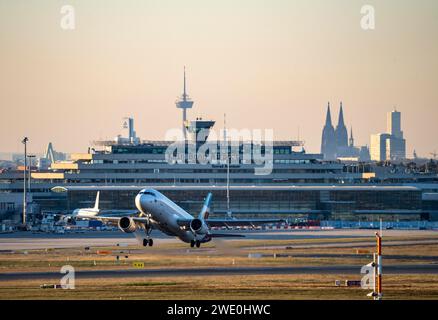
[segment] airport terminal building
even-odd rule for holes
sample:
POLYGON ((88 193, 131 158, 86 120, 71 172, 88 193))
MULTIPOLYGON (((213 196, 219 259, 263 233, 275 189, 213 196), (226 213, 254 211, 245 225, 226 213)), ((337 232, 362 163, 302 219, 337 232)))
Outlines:
MULTIPOLYGON (((96 141, 87 153, 71 154, 70 161, 52 161, 47 169, 33 170, 30 175, 27 202, 29 216, 49 211, 67 213, 77 208, 91 207, 94 203, 97 191, 101 191, 101 209, 135 209, 134 197, 142 188, 155 188, 192 214, 196 214, 200 209, 204 198, 210 190, 213 194, 213 214, 222 215, 230 211, 236 215, 298 217, 306 217, 320 219, 370 220, 385 216, 385 220, 438 220, 438 175, 393 170, 385 167, 377 167, 373 162, 323 161, 323 155, 306 153, 302 141, 273 141, 272 146, 239 140, 233 154, 232 145, 226 145, 226 159, 219 154, 206 164, 200 163, 199 159, 190 159, 188 152, 182 162, 170 163, 166 157, 166 151, 175 142, 141 140, 135 133, 133 119, 129 118, 123 125, 123 134, 110 141, 96 141), (272 169, 262 175, 254 174, 261 165, 244 157, 244 150, 260 150, 261 154, 272 153, 268 160, 272 169)), ((0 172, 0 220, 19 221, 23 206, 23 169, 0 172)), ((183 109, 184 143, 194 145, 197 152, 202 145, 215 144, 220 149, 225 140, 214 142, 208 141, 208 133, 216 122, 199 119, 190 122, 186 121, 186 109, 191 108, 193 103, 184 92, 176 107, 183 109), (200 130, 206 134, 199 138, 200 130)))
MULTIPOLYGON (((422 193, 419 188, 408 186, 233 186, 229 188, 230 198, 230 211, 236 216, 266 217, 279 216, 287 218, 302 217, 322 220, 326 219, 365 220, 385 216, 385 220, 406 220, 429 219, 421 209, 422 205, 422 193)), ((72 211, 74 208, 92 206, 97 190, 101 191, 101 205, 102 209, 130 209, 135 209, 133 200, 139 191, 138 187, 103 186, 99 187, 86 187, 72 186, 67 188, 66 206, 72 211)), ((201 209, 204 199, 209 192, 213 192, 212 214, 223 216, 227 213, 227 186, 152 186, 174 201, 189 212, 195 214, 201 209)))
MULTIPOLYGON (((298 141, 275 141, 273 147, 273 171, 266 175, 254 175, 256 164, 245 162, 240 152, 245 146, 239 146, 240 154, 238 163, 229 165, 219 162, 207 164, 193 163, 169 164, 165 157, 170 141, 144 141, 138 144, 105 143, 101 150, 82 154, 72 154, 72 161, 53 162, 49 170, 32 173, 31 198, 38 211, 69 212, 77 208, 93 206, 97 190, 101 191, 101 209, 135 209, 134 197, 142 188, 155 188, 192 214, 196 214, 200 210, 204 198, 210 190, 213 194, 213 214, 222 215, 228 211, 227 188, 229 183, 229 210, 237 216, 241 215, 263 217, 275 215, 288 218, 301 217, 317 219, 372 220, 382 216, 386 220, 438 220, 438 184, 433 176, 419 176, 414 179, 406 173, 386 173, 377 175, 371 164, 348 164, 322 160, 322 155, 306 153, 302 150, 294 150, 303 146, 298 141)), ((7 172, 0 175, 0 189, 5 193, 22 193, 23 183, 22 172, 7 172)), ((7 212, 0 213, 0 218, 9 219, 7 212)), ((19 202, 14 211, 20 211, 19 202)))

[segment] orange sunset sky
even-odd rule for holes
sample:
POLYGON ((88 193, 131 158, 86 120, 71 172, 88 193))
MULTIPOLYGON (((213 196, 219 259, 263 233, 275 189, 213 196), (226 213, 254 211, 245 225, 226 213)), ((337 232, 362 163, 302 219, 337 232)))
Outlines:
POLYGON ((120 132, 122 116, 135 117, 137 134, 143 139, 163 139, 167 129, 180 127, 181 113, 175 107, 176 97, 181 94, 183 65, 187 68, 188 92, 195 102, 189 116, 217 120, 216 130, 222 128, 223 114, 227 114, 228 128, 274 128, 275 139, 296 139, 299 131, 308 152, 319 152, 327 101, 332 103, 332 114, 337 121, 339 102, 343 101, 347 127, 353 126, 357 145, 369 144, 369 134, 386 131, 386 113, 396 107, 402 114, 402 125, 407 141, 407 156, 411 156, 414 148, 420 156, 427 156, 438 147, 438 0, 405 1, 401 0, 370 1, 348 0, 242 0, 238 1, 180 0, 139 1, 129 0, 66 0, 62 1, 30 0, 0 0, 0 152, 16 152, 22 150, 21 138, 26 135, 30 138, 29 150, 40 154, 50 140, 59 152, 85 152, 91 140, 113 138, 120 132), (360 25, 361 7, 366 4, 374 5, 376 17, 376 30, 363 31, 360 25), (76 27, 73 31, 60 28, 61 7, 68 3, 75 8, 76 27))

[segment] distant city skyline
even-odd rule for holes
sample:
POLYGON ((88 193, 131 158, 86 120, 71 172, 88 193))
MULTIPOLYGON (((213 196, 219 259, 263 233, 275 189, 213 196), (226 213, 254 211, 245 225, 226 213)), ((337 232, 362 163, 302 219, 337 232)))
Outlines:
POLYGON ((320 152, 321 132, 325 122, 327 101, 337 108, 342 100, 345 123, 354 128, 355 145, 370 145, 370 135, 386 131, 387 113, 395 109, 403 114, 402 127, 407 142, 406 152, 409 159, 415 149, 419 157, 431 157, 430 153, 438 149, 438 89, 438 2, 432 0, 416 1, 366 1, 376 10, 376 30, 364 31, 360 26, 362 1, 323 0, 307 1, 171 1, 93 1, 77 0, 72 3, 76 14, 76 29, 68 31, 60 29, 61 3, 54 1, 1 1, 0 6, 1 73, 0 78, 0 152, 22 152, 22 137, 29 136, 29 153, 42 153, 49 142, 60 152, 86 152, 91 140, 112 139, 121 131, 121 118, 135 117, 137 135, 143 139, 159 140, 164 138, 167 129, 181 127, 181 111, 175 107, 175 100, 181 95, 183 66, 187 67, 187 92, 194 101, 193 108, 188 110, 188 120, 199 117, 216 120, 215 129, 222 128, 223 114, 227 113, 227 128, 274 129, 274 139, 289 140, 300 138, 306 142, 306 152, 320 152))

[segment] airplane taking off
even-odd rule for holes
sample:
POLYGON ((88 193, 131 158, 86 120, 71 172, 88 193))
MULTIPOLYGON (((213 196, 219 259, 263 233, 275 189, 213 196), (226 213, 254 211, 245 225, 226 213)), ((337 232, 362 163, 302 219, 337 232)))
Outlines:
POLYGON ((197 218, 194 217, 158 191, 153 189, 144 189, 139 192, 135 199, 135 204, 139 212, 138 216, 131 215, 120 217, 100 215, 95 209, 82 209, 77 211, 76 218, 81 218, 113 223, 117 224, 120 230, 126 233, 134 233, 136 237, 143 246, 153 246, 153 240, 150 235, 154 228, 170 236, 174 236, 178 238, 182 241, 190 244, 190 246, 199 248, 201 244, 211 241, 213 237, 234 237, 237 235, 223 234, 212 234, 210 228, 214 227, 249 226, 253 226, 270 223, 280 223, 286 221, 281 219, 254 219, 250 220, 244 219, 208 219, 212 195, 210 192, 207 196, 203 206, 197 218))

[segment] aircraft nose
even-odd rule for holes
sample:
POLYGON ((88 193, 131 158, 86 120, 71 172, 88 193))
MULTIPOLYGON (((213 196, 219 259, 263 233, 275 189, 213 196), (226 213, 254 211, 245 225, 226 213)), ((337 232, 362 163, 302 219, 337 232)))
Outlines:
POLYGON ((148 204, 152 202, 154 199, 152 196, 143 194, 138 194, 135 199, 135 203, 138 210, 142 212, 146 212, 148 204))
POLYGON ((141 211, 142 211, 141 202, 141 196, 142 195, 138 194, 135 199, 135 204, 138 210, 141 211))

